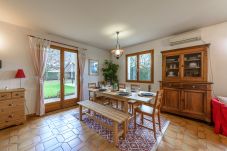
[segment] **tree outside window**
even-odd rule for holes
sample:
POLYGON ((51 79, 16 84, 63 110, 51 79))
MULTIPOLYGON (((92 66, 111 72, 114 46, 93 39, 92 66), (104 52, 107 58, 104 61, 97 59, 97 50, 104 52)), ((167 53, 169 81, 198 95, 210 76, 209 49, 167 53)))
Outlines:
POLYGON ((126 69, 126 81, 129 82, 143 82, 152 83, 153 81, 153 50, 148 50, 150 51, 146 51, 130 54, 126 55, 126 60, 127 64, 126 69))

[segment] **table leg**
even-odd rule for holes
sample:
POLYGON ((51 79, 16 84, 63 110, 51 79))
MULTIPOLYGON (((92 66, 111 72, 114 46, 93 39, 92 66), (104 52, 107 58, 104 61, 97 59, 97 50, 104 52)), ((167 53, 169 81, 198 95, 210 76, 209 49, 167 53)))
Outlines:
MULTIPOLYGON (((124 102, 124 112, 129 115, 128 110, 128 101, 126 99, 124 102)), ((126 134, 128 131, 128 125, 130 118, 127 120, 126 121, 126 134)))
POLYGON ((121 101, 121 110, 125 109, 124 108, 124 103, 125 102, 121 101))
POLYGON ((79 105, 79 118, 81 122, 82 120, 82 107, 83 106, 79 105))

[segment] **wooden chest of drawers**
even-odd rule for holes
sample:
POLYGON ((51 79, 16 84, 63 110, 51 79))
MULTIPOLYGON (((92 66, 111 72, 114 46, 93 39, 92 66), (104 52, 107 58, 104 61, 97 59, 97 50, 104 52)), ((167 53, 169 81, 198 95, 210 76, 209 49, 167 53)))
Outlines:
POLYGON ((8 127, 13 125, 17 125, 21 124, 25 122, 26 118, 24 110, 25 93, 25 89, 11 89, 9 90, 1 90, 0 93, 0 129, 8 127))

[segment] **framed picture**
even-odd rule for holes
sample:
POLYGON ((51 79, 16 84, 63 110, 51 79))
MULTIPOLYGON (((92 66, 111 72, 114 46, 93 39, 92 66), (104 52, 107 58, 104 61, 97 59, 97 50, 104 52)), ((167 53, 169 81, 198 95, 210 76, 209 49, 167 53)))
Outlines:
POLYGON ((89 59, 89 62, 88 71, 89 69, 88 74, 94 76, 98 76, 99 72, 99 62, 96 60, 89 59))

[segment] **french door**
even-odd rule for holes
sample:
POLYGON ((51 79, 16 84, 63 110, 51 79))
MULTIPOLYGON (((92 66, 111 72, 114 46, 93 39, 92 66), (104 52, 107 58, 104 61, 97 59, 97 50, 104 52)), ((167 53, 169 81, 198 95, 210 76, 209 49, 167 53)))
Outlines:
POLYGON ((47 55, 47 62, 44 77, 44 99, 46 110, 46 112, 57 110, 63 108, 69 107, 75 105, 76 101, 78 101, 79 95, 79 78, 78 57, 78 51, 76 50, 51 45, 51 49, 48 50, 47 55))

